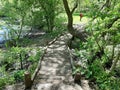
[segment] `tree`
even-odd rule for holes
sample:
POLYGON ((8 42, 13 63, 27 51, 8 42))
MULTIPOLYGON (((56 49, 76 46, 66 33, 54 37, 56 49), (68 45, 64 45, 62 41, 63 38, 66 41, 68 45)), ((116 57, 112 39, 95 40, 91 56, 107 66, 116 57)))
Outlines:
POLYGON ((23 31, 23 27, 26 25, 27 25, 28 22, 26 22, 30 20, 30 16, 31 12, 32 2, 31 0, 27 1, 19 0, 10 0, 12 1, 7 0, 3 0, 2 2, 4 7, 3 6, 4 10, 4 11, 6 15, 4 16, 7 16, 8 23, 10 23, 9 26, 10 31, 9 36, 10 40, 11 39, 10 43, 15 46, 17 46, 17 41, 24 35, 22 34, 26 31, 23 31), (18 27, 19 25, 19 28, 15 29, 13 28, 16 27, 14 28, 18 27), (13 26, 14 25, 16 26, 13 26))
POLYGON ((71 11, 70 8, 68 4, 68 1, 67 0, 63 0, 64 7, 68 18, 68 23, 67 27, 71 35, 72 34, 74 39, 74 37, 76 37, 82 40, 83 41, 87 40, 84 38, 86 37, 84 33, 84 36, 83 33, 80 32, 82 31, 76 30, 73 28, 73 16, 72 16, 74 12, 78 5, 78 0, 75 1, 75 4, 73 8, 72 9, 71 11))

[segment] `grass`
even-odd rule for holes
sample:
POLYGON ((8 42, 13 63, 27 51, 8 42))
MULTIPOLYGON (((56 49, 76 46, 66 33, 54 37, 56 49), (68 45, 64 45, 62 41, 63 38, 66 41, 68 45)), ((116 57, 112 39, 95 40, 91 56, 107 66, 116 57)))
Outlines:
MULTIPOLYGON (((75 13, 73 14, 73 24, 85 24, 89 22, 90 18, 85 15, 85 16, 83 16, 83 18, 81 19, 81 21, 80 21, 80 16, 79 16, 79 13, 75 13)), ((62 13, 62 14, 60 14, 60 16, 65 18, 65 22, 67 22, 67 16, 66 13, 62 13)), ((84 15, 84 14, 83 15, 84 15)))
POLYGON ((90 18, 86 16, 83 16, 83 17, 80 22, 80 16, 73 15, 73 24, 85 24, 89 22, 90 18))

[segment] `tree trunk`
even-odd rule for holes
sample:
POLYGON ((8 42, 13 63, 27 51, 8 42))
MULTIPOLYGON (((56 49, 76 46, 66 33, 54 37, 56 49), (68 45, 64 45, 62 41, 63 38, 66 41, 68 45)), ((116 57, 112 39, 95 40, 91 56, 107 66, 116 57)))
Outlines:
POLYGON ((73 27, 73 16, 72 15, 76 8, 77 8, 78 4, 78 0, 76 0, 76 5, 74 6, 72 10, 70 10, 68 3, 68 1, 67 0, 63 0, 64 7, 68 18, 68 25, 67 26, 69 33, 73 35, 73 37, 76 37, 82 40, 82 41, 86 41, 86 33, 81 33, 81 31, 77 30, 76 31, 73 27))

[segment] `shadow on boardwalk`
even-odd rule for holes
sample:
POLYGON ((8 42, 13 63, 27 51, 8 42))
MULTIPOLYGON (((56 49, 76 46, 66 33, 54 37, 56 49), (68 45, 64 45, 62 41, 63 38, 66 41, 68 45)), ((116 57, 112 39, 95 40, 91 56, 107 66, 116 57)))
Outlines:
POLYGON ((69 61, 70 61, 69 55, 67 48, 66 43, 69 38, 65 35, 63 36, 61 36, 55 43, 48 47, 47 52, 42 62, 41 69, 38 74, 35 80, 34 84, 32 88, 32 90, 92 90, 90 89, 88 88, 90 87, 86 87, 86 89, 82 89, 82 87, 80 85, 76 84, 73 82, 71 66, 69 61))

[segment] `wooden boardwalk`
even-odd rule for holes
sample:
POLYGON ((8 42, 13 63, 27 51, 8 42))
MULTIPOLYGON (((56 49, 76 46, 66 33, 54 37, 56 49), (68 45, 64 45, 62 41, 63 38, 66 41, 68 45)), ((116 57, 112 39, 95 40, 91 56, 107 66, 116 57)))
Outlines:
MULTIPOLYGON (((72 70, 70 62, 70 55, 68 51, 68 48, 66 44, 71 37, 70 35, 63 35, 61 36, 57 39, 56 39, 54 43, 52 43, 48 48, 47 46, 46 52, 41 63, 41 67, 37 74, 37 76, 36 76, 32 86, 31 89, 26 89, 29 90, 91 90, 88 84, 87 80, 81 80, 81 84, 79 85, 74 83, 74 80, 72 76, 72 70)), ((3 90, 24 90, 25 86, 22 84, 16 84, 11 86, 5 87, 7 88, 3 90)))
POLYGON ((65 36, 61 36, 56 42, 55 40, 55 43, 49 46, 47 50, 41 65, 41 68, 33 84, 32 89, 33 90, 90 90, 87 86, 86 89, 84 89, 79 85, 74 83, 74 81, 72 75, 72 71, 70 63, 70 58, 67 48, 66 44, 69 38, 68 36, 64 35, 65 36))

